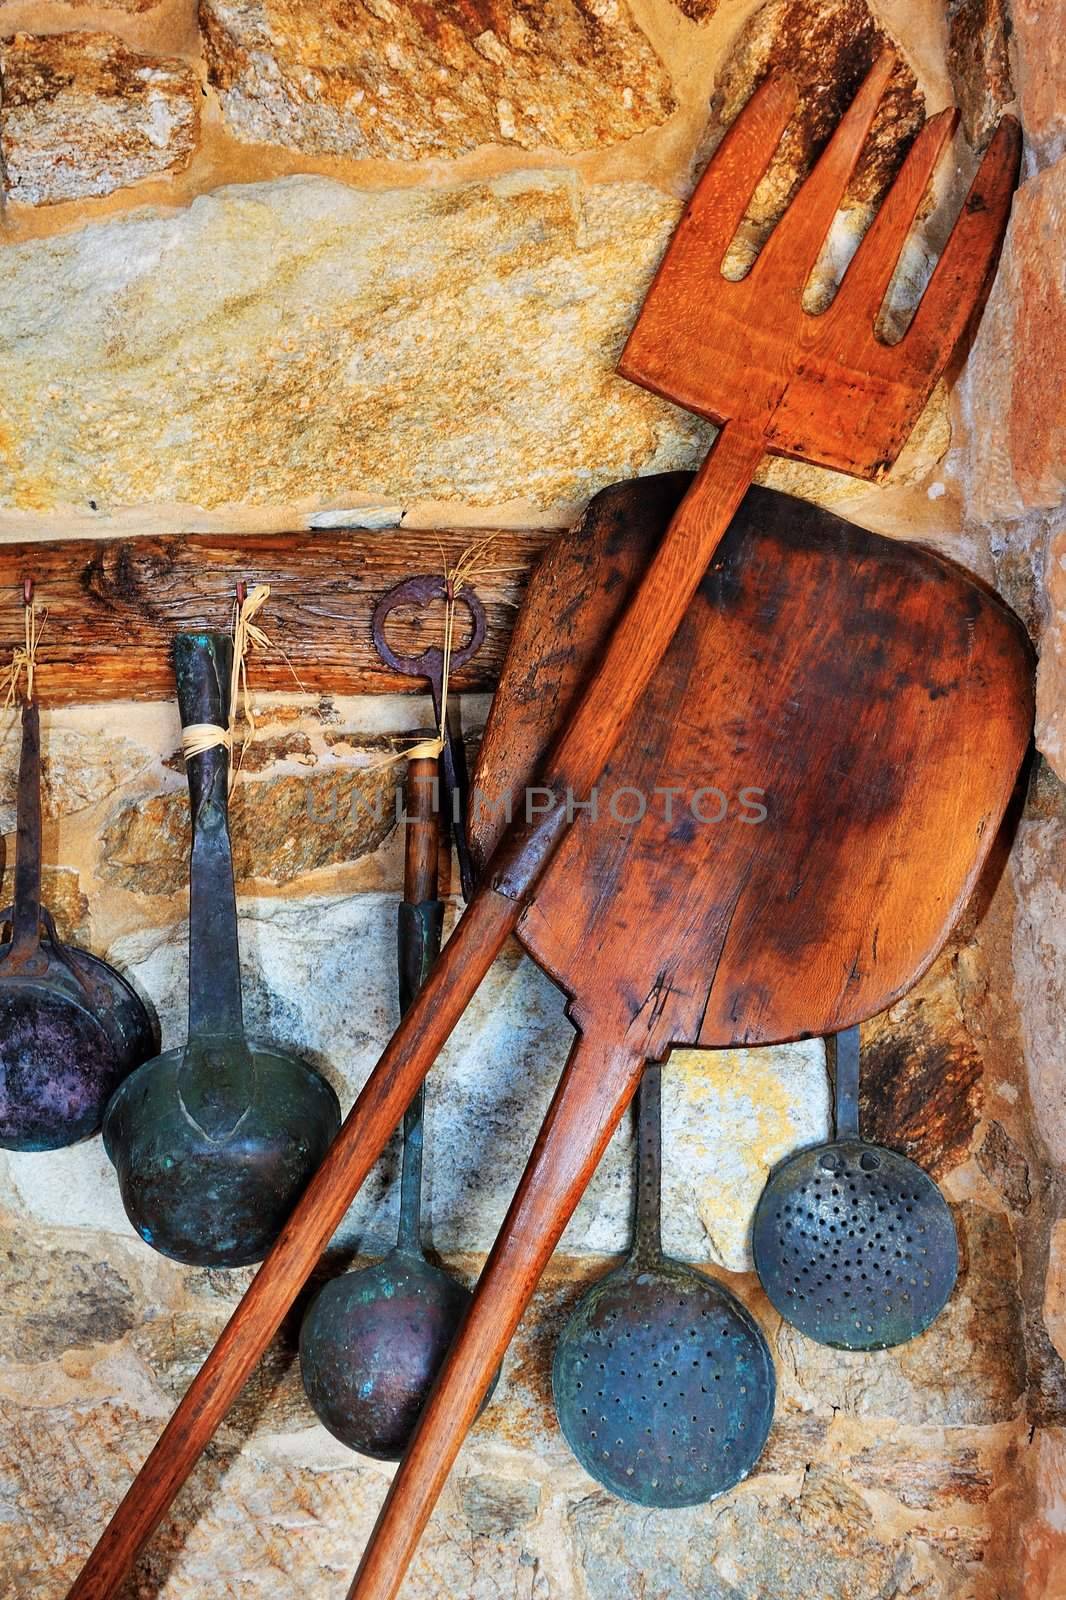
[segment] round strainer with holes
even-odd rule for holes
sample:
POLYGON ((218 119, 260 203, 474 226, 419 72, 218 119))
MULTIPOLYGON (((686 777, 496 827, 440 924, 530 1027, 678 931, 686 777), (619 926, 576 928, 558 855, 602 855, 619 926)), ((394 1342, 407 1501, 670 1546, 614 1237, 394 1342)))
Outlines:
POLYGON ((673 1507, 700 1504, 734 1486, 749 1473, 762 1451, 773 1417, 776 1384, 772 1358, 762 1333, 743 1305, 723 1285, 662 1253, 660 1232, 661 1144, 660 1067, 647 1065, 639 1092, 637 1209, 633 1244, 627 1259, 580 1300, 563 1331, 553 1363, 553 1391, 561 1427, 577 1458, 590 1474, 617 1496, 647 1506, 673 1507))
POLYGON ((840 1349, 872 1351, 907 1342, 926 1329, 948 1301, 958 1274, 958 1247, 951 1211, 935 1183, 910 1160, 886 1148, 863 1141, 858 1134, 859 1033, 856 1026, 828 1041, 835 1054, 836 1140, 792 1156, 773 1173, 756 1209, 753 1231, 754 1263, 769 1299, 787 1321, 814 1340, 840 1349))

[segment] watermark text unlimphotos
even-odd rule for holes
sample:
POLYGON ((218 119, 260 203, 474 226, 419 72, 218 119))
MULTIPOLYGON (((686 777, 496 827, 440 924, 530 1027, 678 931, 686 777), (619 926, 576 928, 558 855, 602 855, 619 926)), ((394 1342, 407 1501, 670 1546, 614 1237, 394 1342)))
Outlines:
MULTIPOLYGON (((757 786, 742 786, 731 793, 711 782, 693 786, 656 786, 649 791, 636 786, 595 786, 582 798, 569 789, 559 798, 548 786, 527 786, 516 795, 490 796, 475 786, 467 799, 472 823, 499 821, 509 824, 520 816, 528 825, 564 806, 568 823, 587 815, 590 821, 626 827, 642 822, 649 814, 672 826, 690 820, 699 825, 718 825, 728 820, 753 827, 768 820, 767 791, 757 786)), ((408 820, 404 786, 397 784, 390 798, 387 788, 377 786, 369 794, 354 781, 346 787, 338 783, 324 794, 308 786, 306 804, 309 821, 319 824, 336 823, 343 814, 368 814, 380 824, 390 810, 400 826, 408 820)), ((432 785, 432 809, 439 812, 442 798, 438 779, 417 780, 432 785)), ((459 822, 459 795, 454 792, 451 799, 452 820, 459 822)))

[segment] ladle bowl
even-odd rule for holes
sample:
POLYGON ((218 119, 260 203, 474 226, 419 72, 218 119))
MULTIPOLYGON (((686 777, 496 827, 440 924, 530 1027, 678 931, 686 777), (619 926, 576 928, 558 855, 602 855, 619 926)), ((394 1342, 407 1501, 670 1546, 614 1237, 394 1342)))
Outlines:
POLYGON ((19 781, 14 905, 0 912, 0 925, 10 924, 12 937, 0 946, 0 1147, 22 1152, 43 1151, 66 1147, 98 1131, 111 1092, 157 1047, 154 1025, 144 1004, 126 979, 104 960, 59 939, 51 915, 41 903, 41 779, 39 711, 31 701, 23 709, 19 781))
POLYGON ((419 1413, 470 1302, 471 1292, 449 1273, 431 1264, 419 1250, 397 1248, 378 1263, 327 1282, 318 1292, 305 1315, 300 1334, 300 1358, 304 1386, 319 1419, 331 1434, 356 1452, 381 1460, 398 1460, 409 1439, 419 1413))
POLYGON ((125 1211, 141 1238, 162 1253, 189 1265, 234 1267, 260 1261, 279 1232, 295 1200, 321 1160, 339 1124, 339 1105, 332 1087, 299 1057, 254 1039, 199 1039, 190 1047, 165 1052, 129 1076, 109 1103, 103 1129, 105 1150, 115 1166, 125 1211))

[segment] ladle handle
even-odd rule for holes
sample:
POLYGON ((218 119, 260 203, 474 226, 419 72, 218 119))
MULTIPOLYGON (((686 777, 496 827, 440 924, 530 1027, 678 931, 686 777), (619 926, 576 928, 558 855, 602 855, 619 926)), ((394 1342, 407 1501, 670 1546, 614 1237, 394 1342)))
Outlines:
POLYGON ((349 1600, 389 1600, 397 1593, 405 1571, 463 1441, 476 1416, 534 1288, 640 1080, 644 1060, 610 1038, 591 1034, 577 1038, 504 1224, 480 1278, 476 1292, 396 1474, 349 1593, 349 1600))
POLYGON ((635 1223, 632 1256, 637 1261, 651 1260, 661 1255, 661 1188, 662 1166, 661 1115, 661 1065, 650 1062, 646 1065, 637 1096, 638 1107, 636 1137, 637 1143, 635 1223))
POLYGON ((31 958, 39 948, 41 912, 41 862, 42 840, 41 773, 39 711, 36 702, 28 700, 22 709, 22 736, 17 797, 17 833, 12 938, 9 962, 31 958))
MULTIPOLYGON (((189 946, 189 1037, 240 1035, 244 1031, 233 866, 228 821, 229 745, 222 744, 185 758, 192 817, 189 946)), ((233 642, 227 633, 184 633, 176 635, 173 648, 179 709, 183 730, 198 724, 228 728, 233 642)))
MULTIPOLYGON (((398 972, 401 1015, 405 1015, 428 975, 441 947, 444 905, 437 895, 440 831, 438 762, 432 758, 412 758, 408 764, 405 797, 405 862, 404 899, 398 907, 398 972)), ((404 1115, 398 1238, 398 1247, 418 1253, 421 1249, 420 1224, 423 1158, 424 1080, 418 1087, 404 1115)))
POLYGON ((830 1037, 826 1045, 834 1077, 835 1123, 837 1140, 859 1137, 860 1037, 860 1031, 857 1025, 830 1037))
POLYGON ((467 834, 466 824, 469 811, 469 781, 462 735, 449 724, 446 708, 442 716, 444 741, 441 761, 449 802, 449 821, 460 874, 460 886, 464 900, 469 904, 476 890, 476 874, 467 834))

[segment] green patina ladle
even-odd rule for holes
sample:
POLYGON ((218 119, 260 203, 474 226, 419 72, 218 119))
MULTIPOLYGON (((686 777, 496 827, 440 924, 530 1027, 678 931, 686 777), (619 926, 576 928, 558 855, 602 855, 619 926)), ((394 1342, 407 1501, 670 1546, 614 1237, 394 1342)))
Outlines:
MULTIPOLYGON (((306 1061, 244 1032, 233 867, 228 822, 229 748, 219 744, 186 757, 192 816, 189 952, 189 1034, 186 1046, 160 1054, 126 1079, 108 1104, 103 1127, 105 1148, 116 1168, 127 1216, 143 1239, 164 1254, 191 1265, 233 1267, 262 1260, 340 1126, 340 1107, 333 1089, 306 1061)), ((178 634, 173 650, 182 726, 228 726, 233 652, 230 636, 220 633, 178 634)))

